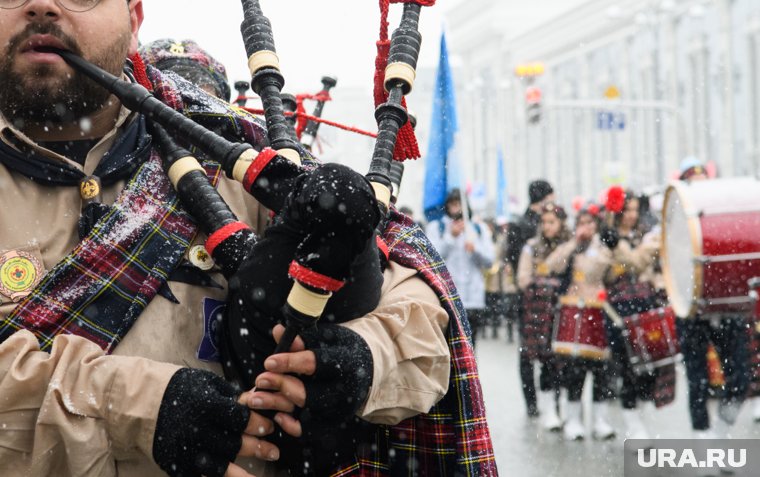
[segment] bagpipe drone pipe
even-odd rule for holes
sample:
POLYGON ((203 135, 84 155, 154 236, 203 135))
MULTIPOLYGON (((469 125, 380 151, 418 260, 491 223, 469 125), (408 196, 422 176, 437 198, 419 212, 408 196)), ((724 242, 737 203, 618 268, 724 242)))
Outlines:
POLYGON ((245 19, 241 28, 246 45, 254 90, 262 99, 271 147, 258 152, 250 144, 230 142, 162 103, 142 86, 117 78, 71 52, 50 47, 73 68, 110 91, 125 107, 148 116, 157 147, 163 151, 166 170, 184 206, 209 236, 206 247, 227 278, 230 287, 227 310, 222 325, 223 362, 227 376, 247 389, 263 369, 263 360, 274 352, 287 350, 297 334, 324 315, 337 323, 366 315, 377 306, 382 282, 382 268, 375 239, 375 229, 383 230, 391 197, 390 170, 398 129, 408 121, 401 100, 411 90, 421 39, 418 29, 420 4, 405 4, 401 27, 394 33, 385 85, 390 99, 377 109, 378 137, 369 173, 365 177, 341 165, 327 164, 311 170, 303 168, 282 109, 280 94, 284 81, 280 73, 270 24, 256 1, 243 1, 245 19), (190 152, 178 143, 189 144, 220 164, 227 176, 240 182, 260 203, 277 214, 273 223, 260 239, 230 211, 190 152), (270 330, 276 322, 286 323, 286 332, 277 350, 270 330))

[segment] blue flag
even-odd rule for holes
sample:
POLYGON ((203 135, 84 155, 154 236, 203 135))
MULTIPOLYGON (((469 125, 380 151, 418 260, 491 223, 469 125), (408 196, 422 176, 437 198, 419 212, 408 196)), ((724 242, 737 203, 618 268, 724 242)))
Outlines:
POLYGON ((458 129, 458 124, 454 91, 454 84, 449 63, 445 34, 441 34, 440 58, 437 75, 436 87, 434 95, 428 152, 425 161, 425 177, 423 203, 424 213, 428 221, 441 218, 444 212, 444 204, 448 192, 455 188, 462 187, 462 175, 454 157, 455 134, 458 129))
POLYGON ((506 217, 508 214, 509 199, 507 183, 506 170, 503 152, 500 146, 497 152, 497 193, 496 216, 499 217, 506 217))

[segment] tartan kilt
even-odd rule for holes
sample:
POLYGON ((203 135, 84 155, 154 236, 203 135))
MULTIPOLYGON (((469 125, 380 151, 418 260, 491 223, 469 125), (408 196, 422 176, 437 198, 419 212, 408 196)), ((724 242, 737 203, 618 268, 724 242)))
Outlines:
POLYGON ((523 310, 520 328, 520 352, 523 357, 532 360, 537 359, 543 362, 550 360, 553 356, 551 344, 554 322, 556 316, 558 295, 560 284, 559 280, 551 278, 539 278, 527 288, 523 294, 523 310))

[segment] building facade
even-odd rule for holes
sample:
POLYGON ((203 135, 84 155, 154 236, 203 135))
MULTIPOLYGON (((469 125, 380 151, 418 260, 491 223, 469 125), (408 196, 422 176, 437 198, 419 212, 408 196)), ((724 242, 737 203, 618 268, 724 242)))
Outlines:
POLYGON ((641 190, 664 185, 687 155, 714 162, 721 176, 757 175, 760 168, 760 3, 756 0, 668 0, 586 1, 553 19, 516 36, 508 27, 483 26, 482 19, 467 17, 465 10, 488 4, 490 18, 497 23, 510 11, 510 3, 472 0, 451 11, 449 18, 451 28, 450 49, 462 59, 461 80, 466 86, 458 94, 462 113, 461 152, 467 159, 470 180, 485 183, 490 200, 495 201, 497 150, 504 150, 510 193, 523 204, 529 180, 540 177, 550 180, 567 203, 575 196, 594 198, 610 184, 619 183, 641 190), (527 88, 538 88, 541 94, 539 120, 531 122, 526 102, 527 88), (544 74, 527 79, 516 76, 517 67, 541 63, 544 74))

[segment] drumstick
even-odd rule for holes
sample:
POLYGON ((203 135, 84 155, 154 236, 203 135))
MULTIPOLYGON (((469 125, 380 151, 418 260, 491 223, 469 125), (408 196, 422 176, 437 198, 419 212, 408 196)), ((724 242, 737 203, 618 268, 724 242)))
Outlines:
POLYGON ((603 309, 617 327, 624 328, 624 322, 623 320, 614 308, 607 300, 602 302, 602 307, 603 309))

